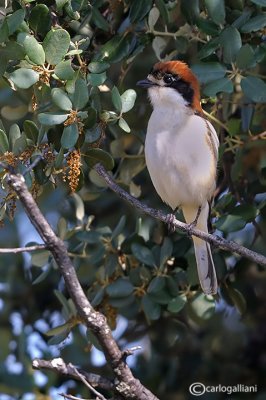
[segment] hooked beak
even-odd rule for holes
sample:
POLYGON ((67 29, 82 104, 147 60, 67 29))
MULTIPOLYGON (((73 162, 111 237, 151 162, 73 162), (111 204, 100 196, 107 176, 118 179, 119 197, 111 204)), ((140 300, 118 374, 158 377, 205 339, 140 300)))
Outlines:
POLYGON ((145 88, 149 88, 156 85, 157 84, 151 81, 147 78, 146 79, 138 81, 137 83, 137 87, 138 86, 145 88))

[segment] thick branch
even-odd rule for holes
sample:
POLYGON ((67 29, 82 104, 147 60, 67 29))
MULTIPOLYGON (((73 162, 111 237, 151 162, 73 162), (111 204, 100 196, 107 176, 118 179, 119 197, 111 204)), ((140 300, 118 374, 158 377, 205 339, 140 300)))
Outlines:
MULTIPOLYGON (((174 218, 170 221, 175 227, 183 231, 198 237, 210 243, 215 246, 228 251, 234 252, 251 260, 252 261, 264 266, 266 266, 266 257, 251 250, 245 247, 240 245, 233 241, 228 241, 218 236, 213 235, 199 230, 195 228, 174 218)), ((109 187, 111 189, 121 198, 127 201, 134 207, 138 209, 148 215, 161 221, 165 223, 169 223, 169 215, 164 213, 160 210, 155 209, 151 208, 144 204, 117 185, 112 178, 101 164, 97 164, 95 168, 98 173, 105 181, 109 187)))
POLYGON ((0 254, 15 253, 13 254, 25 252, 30 252, 39 250, 43 250, 47 249, 46 245, 41 245, 43 244, 39 245, 38 245, 14 248, 0 248, 0 254))
POLYGON ((106 358, 110 364, 115 375, 115 391, 126 399, 143 400, 156 400, 156 398, 149 390, 142 386, 139 380, 134 378, 130 369, 124 361, 123 355, 112 335, 111 329, 109 327, 103 314, 95 311, 88 300, 80 284, 75 270, 63 241, 57 237, 41 212, 26 185, 23 176, 9 173, 7 177, 8 182, 19 198, 23 207, 29 218, 47 247, 51 252, 58 265, 60 272, 63 277, 69 294, 72 299, 83 322, 95 335, 99 341, 101 345, 106 358))
POLYGON ((41 370, 39 369, 44 369, 52 371, 64 376, 72 378, 81 381, 80 374, 94 387, 97 387, 106 390, 114 390, 114 383, 107 379, 103 378, 98 375, 92 373, 88 373, 83 370, 74 368, 72 364, 66 364, 62 358, 55 358, 57 359, 50 360, 34 359, 32 364, 34 369, 41 370), (79 373, 78 375, 77 370, 79 373))

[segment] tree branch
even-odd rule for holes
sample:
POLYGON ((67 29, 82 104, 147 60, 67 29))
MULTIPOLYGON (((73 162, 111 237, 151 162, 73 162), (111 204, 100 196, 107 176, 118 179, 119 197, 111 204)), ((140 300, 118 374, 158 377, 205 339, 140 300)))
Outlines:
POLYGON ((44 369, 52 371, 64 376, 72 378, 77 380, 82 381, 81 376, 89 382, 91 386, 100 388, 106 390, 114 390, 115 386, 113 382, 107 379, 103 378, 98 375, 90 373, 80 369, 75 368, 72 364, 66 364, 62 358, 55 358, 57 359, 50 360, 34 359, 32 363, 33 368, 39 370, 44 369))
POLYGON ((7 176, 7 182, 16 193, 20 201, 32 224, 37 231, 47 247, 51 252, 55 260, 64 279, 68 292, 76 307, 78 313, 84 324, 94 333, 102 347, 103 351, 108 362, 111 366, 115 376, 115 392, 125 399, 140 400, 158 400, 152 393, 141 384, 139 380, 135 379, 130 369, 124 361, 122 353, 113 337, 104 315, 94 310, 87 298, 80 284, 75 270, 63 241, 56 236, 49 224, 43 215, 28 189, 22 175, 9 173, 7 176))
MULTIPOLYGON (((197 229, 193 227, 189 224, 184 223, 178 220, 173 216, 171 223, 174 227, 179 229, 191 235, 191 234, 204 240, 221 249, 236 253, 249 259, 252 261, 264 266, 266 266, 266 257, 251 250, 245 247, 240 245, 233 241, 228 241, 221 237, 204 232, 197 229)), ((94 167, 97 172, 105 181, 111 190, 113 190, 118 196, 132 205, 132 206, 148 215, 165 223, 169 223, 169 214, 166 214, 159 210, 151 208, 144 204, 117 185, 110 175, 101 164, 98 164, 94 167)))
POLYGON ((14 248, 0 248, 0 254, 12 253, 17 254, 15 253, 30 252, 40 250, 48 249, 46 248, 48 247, 44 244, 39 244, 41 245, 38 245, 14 248))

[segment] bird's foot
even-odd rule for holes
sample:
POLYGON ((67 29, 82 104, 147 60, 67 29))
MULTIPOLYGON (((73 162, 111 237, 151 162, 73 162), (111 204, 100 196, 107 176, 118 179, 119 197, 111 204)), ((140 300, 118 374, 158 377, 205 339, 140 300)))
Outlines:
POLYGON ((167 218, 166 222, 168 227, 168 230, 169 234, 174 233, 176 231, 176 227, 174 223, 175 221, 175 215, 173 214, 167 214, 167 218))
POLYGON ((195 228, 197 225, 198 219, 201 212, 202 207, 200 205, 197 211, 196 217, 195 218, 193 222, 192 220, 192 222, 188 224, 188 231, 187 231, 190 236, 191 234, 191 230, 195 228))

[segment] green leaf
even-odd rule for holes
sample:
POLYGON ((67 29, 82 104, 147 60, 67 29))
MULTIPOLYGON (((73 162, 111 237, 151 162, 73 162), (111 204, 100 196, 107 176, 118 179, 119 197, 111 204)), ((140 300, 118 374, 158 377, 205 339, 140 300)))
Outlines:
POLYGON ((175 298, 174 298, 168 303, 167 310, 172 313, 179 313, 184 307, 187 302, 187 300, 185 296, 179 296, 175 298))
POLYGON ((118 278, 118 279, 106 287, 106 292, 110 297, 115 298, 122 297, 126 297, 133 293, 134 289, 134 287, 130 281, 126 278, 118 278))
POLYGON ((144 295, 141 302, 143 310, 148 320, 156 320, 160 318, 161 312, 161 307, 158 303, 154 302, 152 298, 147 294, 145 295, 144 295))
POLYGON ((266 13, 262 13, 252 18, 242 26, 241 25, 240 31, 246 33, 257 31, 264 28, 266 24, 266 13))
POLYGON ((261 79, 256 77, 250 76, 247 77, 242 79, 241 82, 241 87, 245 95, 253 101, 255 102, 262 103, 266 102, 266 86, 265 82, 261 79))
POLYGON ((150 11, 148 18, 148 25, 150 30, 154 30, 153 29, 158 20, 160 16, 160 12, 158 8, 157 7, 153 7, 150 11))
POLYGON ((72 102, 75 109, 80 110, 84 108, 88 102, 89 98, 89 94, 87 84, 85 80, 80 78, 76 80, 75 87, 75 91, 73 95, 72 96, 72 102))
POLYGON ((129 17, 132 23, 138 22, 144 18, 150 10, 152 6, 153 1, 151 0, 144 0, 140 1, 133 1, 131 4, 129 15, 129 17))
POLYGON ((135 103, 136 97, 137 96, 135 90, 131 89, 128 89, 122 94, 120 98, 121 98, 122 106, 121 112, 124 113, 128 112, 129 111, 133 108, 135 103))
POLYGON ((256 64, 255 58, 255 54, 252 48, 249 44, 245 44, 245 45, 241 47, 237 55, 236 60, 237 67, 241 69, 246 69, 254 67, 256 64))
POLYGON ((92 85, 93 86, 99 86, 103 84, 106 81, 107 77, 106 72, 101 72, 103 73, 96 73, 98 74, 90 73, 88 76, 88 83, 92 85))
POLYGON ((70 35, 66 30, 62 29, 58 29, 56 30, 52 30, 47 33, 43 42, 43 46, 45 53, 46 61, 52 65, 56 65, 60 63, 66 54, 69 48, 70 44, 70 35))
POLYGON ((215 36, 219 34, 220 29, 217 25, 216 23, 211 20, 205 18, 199 17, 197 17, 196 22, 197 25, 200 30, 208 35, 215 36))
POLYGON ((215 311, 215 304, 214 300, 211 300, 206 297, 207 296, 202 293, 198 294, 197 294, 188 302, 189 308, 189 312, 193 320, 200 321, 204 321, 209 319, 214 315, 215 311))
POLYGON ((251 2, 262 7, 266 7, 266 0, 251 0, 251 2))
POLYGON ((230 80, 226 77, 219 79, 210 83, 205 86, 203 91, 205 95, 212 97, 216 96, 216 94, 221 92, 232 93, 234 89, 232 81, 230 80))
POLYGON ((4 19, 2 22, 2 23, 0 27, 0 43, 4 43, 8 41, 7 40, 9 35, 9 30, 8 26, 7 19, 4 19))
POLYGON ((164 1, 165 0, 155 0, 155 3, 158 8, 160 12, 160 14, 163 19, 165 24, 168 24, 169 22, 169 16, 167 7, 164 1))
POLYGON ((163 266, 167 260, 171 257, 173 250, 173 244, 172 242, 169 238, 165 237, 163 244, 161 247, 160 254, 160 266, 163 266))
POLYGON ((0 149, 1 153, 3 153, 7 152, 9 148, 9 144, 7 136, 5 132, 1 129, 0 130, 0 149))
POLYGON ((68 115, 68 114, 61 112, 52 112, 48 113, 41 113, 38 115, 38 119, 41 124, 49 126, 58 125, 62 123, 67 119, 68 115))
POLYGON ((189 24, 193 25, 197 19, 200 13, 199 0, 181 0, 181 11, 184 16, 188 22, 189 24))
POLYGON ((97 117, 97 111, 92 107, 87 108, 87 110, 88 114, 86 119, 84 123, 85 123, 85 127, 89 129, 94 127, 96 123, 97 117))
POLYGON ((128 133, 130 133, 131 130, 129 126, 125 120, 124 118, 120 117, 119 121, 118 122, 119 127, 123 130, 128 133))
POLYGON ((53 90, 52 88, 51 94, 53 103, 57 106, 62 110, 66 111, 70 111, 72 108, 72 103, 65 91, 59 88, 54 88, 53 90))
POLYGON ((13 151, 15 155, 17 155, 24 151, 27 147, 28 146, 25 133, 22 133, 20 137, 16 140, 13 147, 13 151))
POLYGON ((63 133, 61 139, 61 144, 63 148, 68 149, 74 147, 79 137, 79 134, 78 127, 77 123, 75 123, 64 127, 63 133))
POLYGON ((37 4, 32 10, 29 17, 29 25, 31 29, 37 33, 42 35, 43 36, 50 30, 51 24, 51 20, 49 8, 44 4, 37 4))
POLYGON ((215 38, 211 40, 210 40, 207 44, 203 46, 197 54, 198 59, 203 59, 214 53, 215 51, 219 46, 220 45, 219 38, 215 38))
POLYGON ((24 47, 26 54, 32 62, 38 65, 43 65, 45 62, 45 54, 42 45, 38 43, 36 39, 32 36, 25 33, 26 32, 21 32, 18 36, 18 42, 22 44, 24 47))
POLYGON ((7 22, 9 31, 9 35, 11 35, 20 27, 24 20, 25 16, 25 11, 22 9, 20 9, 11 14, 7 17, 7 22))
POLYGON ((21 68, 14 71, 14 72, 9 75, 9 77, 16 86, 21 89, 27 89, 36 83, 39 79, 39 74, 35 71, 31 69, 23 68, 21 68))
POLYGON ((12 151, 14 150, 14 145, 18 138, 20 138, 21 134, 21 132, 19 126, 17 124, 13 124, 10 126, 9 133, 9 150, 12 151))
POLYGON ((25 120, 23 123, 23 129, 27 137, 32 140, 35 145, 37 142, 39 131, 38 127, 37 126, 33 121, 29 120, 25 120))
POLYGON ((93 244, 99 243, 101 239, 102 236, 100 232, 95 231, 91 230, 92 231, 82 231, 78 232, 75 236, 77 239, 86 243, 93 244))
POLYGON ((121 112, 122 108, 122 102, 121 97, 118 90, 116 86, 114 86, 111 92, 112 102, 117 111, 121 112))
POLYGON ((237 54, 240 49, 242 45, 242 42, 241 37, 239 31, 235 28, 231 26, 230 26, 226 28, 225 28, 221 34, 220 37, 220 41, 223 51, 223 60, 225 63, 229 63, 229 64, 235 61, 237 54))
POLYGON ((238 231, 244 228, 246 224, 246 222, 242 217, 238 215, 234 215, 230 214, 230 215, 223 216, 214 224, 216 228, 220 230, 225 233, 228 233, 238 231))
POLYGON ((137 243, 133 243, 131 247, 133 255, 141 262, 149 266, 155 266, 155 260, 153 254, 149 248, 145 246, 143 246, 137 243))
POLYGON ((94 62, 96 61, 89 63, 88 68, 89 72, 96 74, 98 74, 106 71, 110 66, 110 64, 105 62, 94 62))
POLYGON ((43 267, 47 263, 50 256, 50 252, 47 250, 41 250, 33 253, 31 257, 31 261, 32 265, 39 267, 43 267))
POLYGON ((215 23, 219 25, 224 23, 225 17, 225 7, 224 0, 204 0, 205 5, 207 10, 207 12, 210 17, 215 23))
POLYGON ((49 336, 53 336, 62 334, 62 333, 67 331, 69 333, 71 327, 68 322, 65 323, 56 327, 49 329, 46 333, 45 331, 45 335, 49 336))
POLYGON ((155 294, 165 287, 165 277, 161 276, 156 276, 156 277, 152 279, 147 289, 147 293, 151 294, 155 294))
POLYGON ((112 233, 111 240, 115 239, 115 238, 121 234, 125 226, 126 220, 126 218, 124 214, 120 219, 117 225, 113 231, 112 233))
POLYGON ((135 36, 130 32, 125 35, 117 35, 115 36, 101 47, 100 51, 96 57, 94 61, 102 61, 110 63, 116 63, 127 57, 132 50, 132 45, 135 41, 135 36))
POLYGON ((55 75, 61 80, 71 80, 73 77, 75 72, 71 65, 71 60, 64 60, 66 61, 62 61, 57 64, 54 70, 55 75))
POLYGON ((90 148, 85 154, 85 160, 89 167, 93 167, 94 165, 98 163, 102 163, 104 167, 108 170, 112 170, 114 167, 114 161, 111 155, 105 151, 101 149, 95 148, 90 148))
POLYGON ((99 28, 107 32, 110 30, 110 26, 109 24, 96 7, 92 7, 92 22, 99 28))
POLYGON ((255 206, 246 204, 242 204, 234 208, 231 214, 235 215, 240 216, 247 222, 251 222, 256 218, 257 214, 257 209, 255 206))
POLYGON ((24 58, 25 56, 25 51, 22 45, 21 45, 16 42, 11 41, 7 43, 5 47, 0 47, 0 50, 1 58, 5 58, 9 61, 10 60, 19 60, 24 58))
POLYGON ((50 346, 54 345, 57 346, 61 343, 65 341, 67 338, 70 332, 67 330, 65 330, 65 332, 61 334, 53 336, 48 342, 47 344, 50 346))
POLYGON ((221 64, 217 62, 205 62, 207 63, 202 63, 194 64, 191 69, 194 72, 201 83, 207 83, 224 77, 226 72, 226 67, 221 64))

